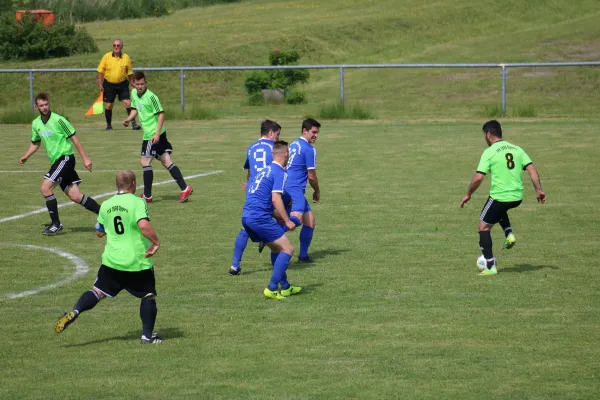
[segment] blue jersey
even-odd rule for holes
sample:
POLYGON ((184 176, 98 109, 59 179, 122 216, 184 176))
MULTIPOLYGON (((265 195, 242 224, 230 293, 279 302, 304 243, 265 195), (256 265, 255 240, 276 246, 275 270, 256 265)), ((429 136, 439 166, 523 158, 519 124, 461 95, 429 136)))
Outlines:
POLYGON ((249 181, 246 197, 246 201, 243 209, 242 218, 246 217, 271 219, 274 208, 272 201, 272 193, 283 193, 284 188, 287 177, 285 170, 282 166, 274 162, 260 171, 253 180, 249 181))
POLYGON ((248 147, 247 156, 244 166, 244 169, 249 170, 250 175, 248 182, 252 181, 256 176, 256 175, 273 162, 272 152, 274 141, 262 138, 248 147))
POLYGON ((287 186, 290 188, 300 188, 305 191, 308 178, 308 170, 316 169, 316 149, 307 140, 301 137, 289 145, 289 158, 287 166, 288 180, 287 186))

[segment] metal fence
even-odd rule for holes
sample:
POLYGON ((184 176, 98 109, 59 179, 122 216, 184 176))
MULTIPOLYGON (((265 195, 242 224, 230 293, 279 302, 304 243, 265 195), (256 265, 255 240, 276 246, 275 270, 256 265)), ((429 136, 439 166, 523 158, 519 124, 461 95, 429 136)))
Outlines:
MULTIPOLYGON (((181 112, 185 110, 185 71, 237 71, 283 69, 339 69, 340 89, 340 101, 344 103, 344 70, 349 69, 388 69, 398 68, 411 69, 434 68, 500 68, 502 115, 506 114, 507 75, 510 68, 550 67, 583 66, 600 66, 600 61, 591 61, 587 62, 560 62, 538 63, 488 63, 472 64, 468 63, 460 64, 351 64, 329 65, 298 65, 276 66, 227 66, 193 67, 162 67, 134 68, 134 70, 153 71, 179 71, 180 83, 180 90, 181 112)), ((90 68, 58 69, 45 69, 0 69, 0 73, 28 73, 31 110, 34 110, 34 74, 48 72, 56 73, 61 72, 96 72, 96 69, 90 68)))

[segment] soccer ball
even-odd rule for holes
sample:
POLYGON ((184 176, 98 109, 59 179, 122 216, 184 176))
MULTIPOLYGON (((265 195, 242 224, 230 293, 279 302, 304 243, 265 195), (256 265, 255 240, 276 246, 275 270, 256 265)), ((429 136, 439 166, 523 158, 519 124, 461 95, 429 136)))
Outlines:
POLYGON ((485 258, 482 254, 477 260, 477 268, 480 272, 486 269, 487 267, 487 263, 485 258))

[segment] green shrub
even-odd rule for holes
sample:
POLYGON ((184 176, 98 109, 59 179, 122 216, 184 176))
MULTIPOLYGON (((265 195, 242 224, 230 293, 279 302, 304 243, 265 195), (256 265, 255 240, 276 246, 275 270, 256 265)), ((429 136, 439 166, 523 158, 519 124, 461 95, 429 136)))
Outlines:
POLYGON ((248 100, 248 104, 254 106, 259 106, 264 104, 264 99, 261 91, 259 91, 253 93, 249 95, 248 100))
POLYGON ((28 108, 24 108, 13 110, 14 109, 5 110, 0 113, 0 124, 29 124, 39 115, 37 112, 33 112, 28 108))
POLYGON ((516 108, 512 110, 511 115, 514 117, 518 117, 529 118, 538 116, 533 106, 527 106, 523 107, 516 107, 516 108))
POLYGON ((358 104, 347 106, 340 102, 332 105, 327 105, 321 108, 320 113, 320 118, 325 119, 341 119, 362 120, 373 119, 375 118, 372 112, 368 109, 358 104))
POLYGON ((489 118, 493 118, 502 117, 502 111, 500 107, 496 105, 497 106, 491 106, 485 105, 483 110, 482 115, 489 118))
MULTIPOLYGON (((280 70, 275 70, 253 71, 247 74, 245 83, 246 91, 250 97, 249 102, 258 106, 257 96, 256 94, 265 89, 284 89, 286 93, 286 102, 288 94, 296 93, 289 90, 296 85, 302 83, 306 83, 310 76, 308 70, 304 69, 284 69, 280 70)), ((299 50, 294 49, 284 51, 274 50, 269 55, 269 63, 274 66, 291 65, 297 64, 300 58, 299 50)), ((298 104, 306 102, 306 97, 302 92, 297 92, 288 104, 298 104)))
POLYGON ((15 59, 41 59, 70 56, 76 54, 96 52, 98 48, 92 37, 83 29, 76 29, 74 25, 66 23, 56 23, 50 26, 43 25, 31 15, 24 15, 21 22, 17 22, 13 15, 6 15, 0 16, 0 60, 15 59))
POLYGON ((306 104, 307 102, 305 93, 300 91, 289 91, 291 92, 286 92, 285 99, 286 103, 291 104, 306 104))

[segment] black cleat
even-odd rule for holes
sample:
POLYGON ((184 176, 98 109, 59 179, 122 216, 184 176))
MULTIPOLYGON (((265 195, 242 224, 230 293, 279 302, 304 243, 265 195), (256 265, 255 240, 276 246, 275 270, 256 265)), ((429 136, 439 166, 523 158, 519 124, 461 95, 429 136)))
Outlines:
POLYGON ((232 266, 229 270, 228 273, 233 276, 238 275, 240 275, 242 271, 241 272, 241 268, 237 269, 232 266))
POLYGON ((299 263, 315 263, 315 260, 307 256, 308 257, 302 258, 299 257, 298 260, 299 263))
POLYGON ((55 329, 56 333, 60 333, 64 331, 70 324, 74 322, 77 317, 77 314, 73 311, 71 311, 71 312, 63 314, 63 316, 56 322, 55 329))
POLYGON ((266 245, 266 243, 261 241, 258 246, 258 252, 261 253, 264 249, 266 245))
POLYGON ((58 224, 53 223, 48 226, 42 231, 42 234, 48 236, 52 236, 56 235, 60 232, 62 231, 62 224, 58 223, 58 224))
POLYGON ((140 130, 141 128, 142 127, 138 125, 135 121, 134 119, 132 122, 132 129, 135 130, 140 130))
POLYGON ((141 340, 141 344, 158 344, 164 342, 162 341, 164 340, 157 336, 156 332, 155 335, 154 333, 150 339, 149 339, 142 335, 141 340))
POLYGON ((111 125, 109 125, 104 129, 107 131, 112 131, 113 129, 111 125))

